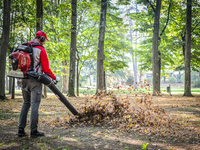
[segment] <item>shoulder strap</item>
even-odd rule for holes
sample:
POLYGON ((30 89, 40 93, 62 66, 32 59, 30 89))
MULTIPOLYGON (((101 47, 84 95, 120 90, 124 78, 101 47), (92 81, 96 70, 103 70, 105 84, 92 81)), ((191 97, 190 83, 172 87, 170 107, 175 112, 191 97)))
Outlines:
POLYGON ((41 63, 42 62, 39 62, 35 68, 36 70, 37 73, 40 67, 41 63))
POLYGON ((44 48, 41 44, 33 43, 23 43, 22 45, 37 46, 40 46, 44 48))
MULTIPOLYGON (((34 71, 34 65, 33 52, 33 47, 38 46, 40 46, 44 48, 41 44, 33 43, 24 43, 21 45, 29 45, 31 49, 32 52, 31 57, 31 65, 30 70, 33 71, 34 71)), ((39 64, 35 67, 36 71, 37 72, 38 72, 41 62, 39 62, 39 64)))

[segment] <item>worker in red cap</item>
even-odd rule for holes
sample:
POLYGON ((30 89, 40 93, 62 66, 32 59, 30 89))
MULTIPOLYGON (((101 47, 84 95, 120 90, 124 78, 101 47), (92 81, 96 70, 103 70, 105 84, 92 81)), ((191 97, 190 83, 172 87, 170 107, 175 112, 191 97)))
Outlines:
MULTIPOLYGON (((42 83, 39 82, 31 78, 27 79, 22 79, 22 89, 23 99, 24 99, 20 114, 19 124, 18 129, 18 136, 21 137, 26 136, 26 134, 24 130, 26 126, 27 119, 27 115, 30 107, 31 105, 31 116, 30 121, 31 137, 45 136, 44 135, 44 133, 38 131, 38 118, 39 114, 38 111, 41 100, 42 92, 42 83)), ((45 32, 41 31, 38 31, 35 36, 35 39, 34 39, 28 43, 32 43, 33 50, 33 54, 34 66, 35 72, 48 74, 47 75, 58 82, 60 81, 60 78, 55 76, 51 70, 49 66, 49 63, 46 50, 43 46, 44 45, 46 40, 49 41, 45 32)))

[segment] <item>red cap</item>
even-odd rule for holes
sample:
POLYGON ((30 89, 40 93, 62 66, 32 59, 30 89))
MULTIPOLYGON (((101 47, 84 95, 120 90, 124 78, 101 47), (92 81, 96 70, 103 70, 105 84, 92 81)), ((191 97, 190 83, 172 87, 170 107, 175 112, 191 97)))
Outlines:
POLYGON ((44 36, 47 41, 49 41, 45 32, 41 31, 39 31, 36 33, 36 37, 40 37, 44 36))

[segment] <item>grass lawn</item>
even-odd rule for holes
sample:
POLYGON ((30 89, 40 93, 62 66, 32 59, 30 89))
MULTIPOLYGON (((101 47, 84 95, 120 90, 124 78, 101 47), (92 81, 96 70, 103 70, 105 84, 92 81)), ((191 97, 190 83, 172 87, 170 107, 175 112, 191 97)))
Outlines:
MULTIPOLYGON (((115 93, 116 94, 131 94, 140 92, 145 93, 152 93, 153 91, 153 89, 151 88, 147 90, 143 88, 136 89, 134 92, 133 90, 129 91, 126 89, 119 89, 119 90, 115 88, 116 89, 108 89, 107 92, 111 91, 115 93)), ((91 95, 89 94, 94 94, 96 93, 96 89, 90 89, 80 88, 79 90, 79 94, 87 94, 91 95)), ((171 94, 176 94, 174 95, 180 94, 180 95, 184 93, 184 88, 171 87, 171 94)), ((191 88, 191 90, 192 94, 196 95, 200 94, 200 88, 191 88)), ((161 87, 161 92, 165 95, 170 93, 167 93, 167 88, 161 87)), ((15 90, 15 94, 22 94, 21 90, 17 90, 19 89, 15 90)), ((50 91, 47 93, 52 94, 52 92, 50 91)), ((8 94, 8 91, 6 91, 6 94, 8 94)), ((75 88, 75 92, 76 94, 76 90, 75 88)))
MULTIPOLYGON (((116 94, 131 94, 140 92, 145 93, 152 93, 153 91, 153 89, 148 90, 144 89, 140 89, 133 91, 134 90, 129 91, 126 89, 119 89, 121 90, 115 89, 109 89, 106 91, 110 92, 108 91, 112 91, 116 94)), ((94 94, 96 93, 96 89, 79 89, 79 93, 82 94, 94 94)), ((171 94, 183 94, 184 92, 184 88, 179 88, 171 87, 171 94)), ((196 94, 194 95, 200 94, 200 88, 192 88, 191 90, 192 94, 196 94)), ((161 92, 164 94, 168 94, 166 88, 161 88, 161 92)))

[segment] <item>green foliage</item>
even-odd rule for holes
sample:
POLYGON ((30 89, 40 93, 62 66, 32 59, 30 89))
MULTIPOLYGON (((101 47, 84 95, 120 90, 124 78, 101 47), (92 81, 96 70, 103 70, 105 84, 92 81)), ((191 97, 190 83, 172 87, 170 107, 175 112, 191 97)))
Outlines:
POLYGON ((194 71, 191 72, 191 81, 192 87, 197 88, 199 88, 200 86, 200 73, 198 69, 198 72, 194 71))
POLYGON ((126 67, 128 67, 127 62, 122 61, 119 60, 115 61, 105 62, 105 64, 104 64, 107 69, 108 67, 110 71, 113 72, 117 70, 122 69, 126 67))
POLYGON ((69 148, 65 147, 61 150, 69 150, 69 148))
MULTIPOLYGON (((136 12, 133 9, 136 5, 129 0, 119 0, 115 2, 108 1, 104 47, 104 68, 108 75, 112 75, 113 77, 126 78, 129 76, 123 77, 122 74, 125 75, 121 70, 126 68, 130 61, 130 57, 135 58, 136 56, 140 69, 143 71, 152 70, 152 44, 154 17, 154 11, 155 5, 154 1, 137 0, 137 5, 140 10, 136 12), (131 31, 129 30, 137 31, 137 37, 133 36, 132 44, 127 34, 131 31), (132 26, 123 18, 130 17, 133 24, 132 26), (127 14, 127 9, 132 9, 131 14, 127 14), (122 5, 125 10, 119 9, 122 5)), ((64 75, 63 69, 67 67, 63 65, 63 61, 70 61, 71 23, 71 0, 59 1, 43 0, 43 29, 47 34, 49 41, 45 45, 51 66, 52 71, 61 76, 64 75)), ((100 1, 92 0, 86 1, 78 1, 77 10, 77 59, 79 59, 79 63, 80 79, 84 81, 91 75, 96 75, 96 62, 98 42, 99 33, 100 1)), ((165 31, 160 38, 159 49, 161 53, 161 69, 163 70, 167 69, 184 70, 184 65, 183 48, 185 44, 186 26, 186 1, 178 0, 180 1, 172 1, 169 21, 165 31)), ((28 0, 13 0, 11 8, 11 29, 8 53, 8 56, 16 46, 33 39, 36 31, 36 1, 28 0)), ((192 49, 191 62, 192 70, 198 71, 200 58, 200 51, 199 32, 200 28, 198 15, 200 11, 198 8, 199 4, 197 2, 193 2, 192 43, 192 49)), ((160 34, 166 24, 168 13, 168 9, 170 0, 163 0, 162 5, 160 23, 160 34)), ((3 1, 1 0, 0 3, 0 11, 3 7, 3 1)), ((2 29, 2 19, 0 22, 0 29, 2 29)), ((0 17, 3 17, 1 12, 0 17)))
POLYGON ((175 82, 175 78, 173 77, 169 77, 168 81, 170 82, 168 83, 174 83, 175 82))
MULTIPOLYGON (((161 53, 161 69, 164 70, 168 66, 173 66, 169 69, 183 70, 184 64, 183 49, 185 45, 186 25, 186 1, 180 1, 172 1, 170 12, 169 21, 165 30, 161 37, 160 36, 161 40, 159 44, 159 50, 161 53)), ((152 7, 156 8, 155 7, 155 3, 151 1, 137 0, 138 5, 144 6, 146 8, 136 13, 129 13, 130 18, 134 21, 135 26, 133 28, 134 31, 138 31, 142 36, 140 44, 137 51, 138 60, 140 64, 141 69, 146 70, 150 70, 152 64, 151 60, 152 42, 152 38, 154 19, 153 21, 154 12, 152 7)), ((199 13, 199 9, 195 9, 199 6, 196 2, 193 2, 194 9, 193 14, 192 35, 192 47, 191 66, 193 70, 197 70, 200 66, 199 62, 200 58, 199 47, 200 46, 199 41, 199 35, 198 31, 200 27, 198 26, 199 19, 196 15, 199 13)), ((160 23, 160 34, 166 25, 167 21, 169 4, 170 0, 163 0, 162 3, 160 23)))

